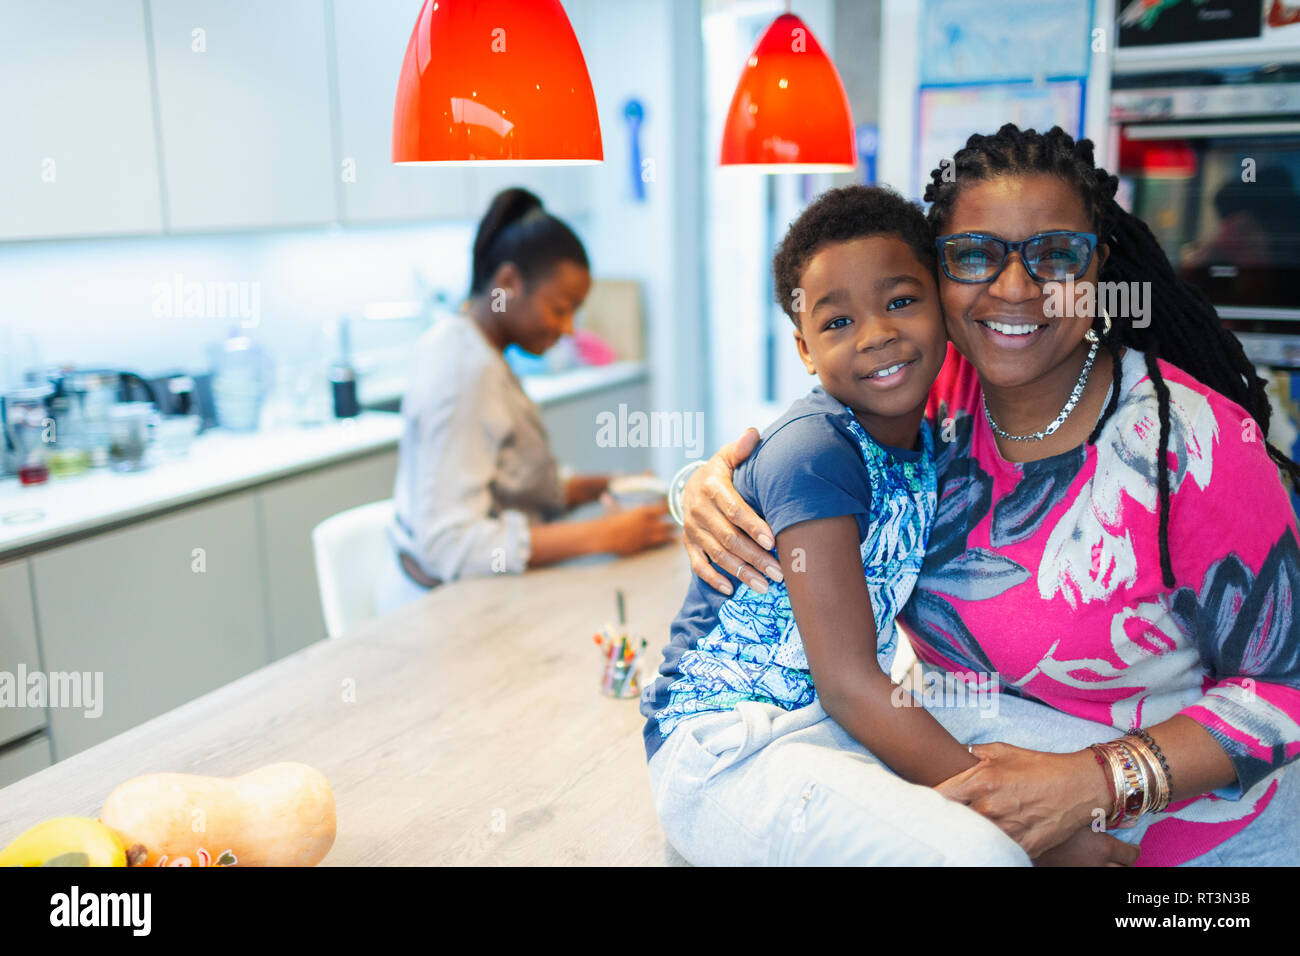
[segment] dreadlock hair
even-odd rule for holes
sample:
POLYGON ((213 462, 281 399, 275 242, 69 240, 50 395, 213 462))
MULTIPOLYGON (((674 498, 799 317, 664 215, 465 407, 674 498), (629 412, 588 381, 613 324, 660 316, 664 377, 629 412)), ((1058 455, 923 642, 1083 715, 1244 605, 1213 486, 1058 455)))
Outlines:
MULTIPOLYGON (((1106 408, 1086 442, 1093 445, 1118 404, 1121 379, 1120 348, 1126 346, 1142 352, 1157 395, 1159 426, 1157 473, 1159 492, 1159 544, 1163 586, 1174 587, 1168 544, 1169 478, 1167 457, 1170 427, 1169 390, 1156 362, 1159 357, 1240 405, 1255 419, 1267 440, 1271 411, 1263 380, 1256 372, 1235 335, 1225 328, 1210 301, 1199 288, 1181 279, 1147 225, 1114 201, 1119 179, 1094 163, 1094 144, 1088 139, 1075 140, 1058 126, 1044 133, 1007 123, 994 136, 972 135, 953 158, 951 167, 934 169, 923 198, 931 204, 927 217, 936 237, 950 217, 954 203, 965 183, 1011 175, 1049 173, 1077 186, 1101 245, 1109 246, 1109 254, 1097 277, 1106 282, 1150 282, 1151 296, 1150 322, 1140 329, 1116 316, 1110 333, 1104 335, 1101 322, 1094 318, 1093 330, 1112 355, 1113 387, 1106 408)), ((1300 466, 1266 440, 1268 456, 1285 472, 1294 487, 1300 487, 1300 466)))

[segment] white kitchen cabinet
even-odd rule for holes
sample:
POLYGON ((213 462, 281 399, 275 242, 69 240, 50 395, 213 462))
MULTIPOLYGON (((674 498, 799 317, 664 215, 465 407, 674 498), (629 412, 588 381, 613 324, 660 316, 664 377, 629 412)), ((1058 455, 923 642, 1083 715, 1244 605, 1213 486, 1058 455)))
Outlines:
POLYGON ((15 746, 0 750, 0 788, 46 768, 52 763, 48 736, 42 734, 15 746))
POLYGON ((28 566, 27 562, 21 560, 0 565, 0 673, 8 674, 15 683, 16 698, 13 706, 0 706, 0 746, 46 725, 45 707, 28 707, 25 683, 19 681, 20 673, 31 674, 41 671, 28 566))
POLYGON ((266 562, 270 615, 271 659, 278 659, 326 636, 314 561, 311 530, 324 519, 352 507, 392 497, 397 467, 397 453, 390 451, 270 484, 257 492, 260 531, 266 562))
POLYGON ((169 228, 176 231, 318 225, 336 221, 337 215, 323 0, 168 0, 151 5, 169 228))
POLYGON ((335 0, 332 5, 338 103, 338 118, 342 219, 350 224, 409 220, 470 218, 481 214, 468 191, 468 170, 462 167, 424 167, 394 166, 391 161, 392 128, 397 84, 407 45, 422 6, 422 0, 335 0), (346 171, 353 179, 342 178, 346 171))
POLYGON ((36 554, 31 560, 45 669, 50 673, 79 673, 88 688, 103 681, 90 706, 50 706, 49 717, 54 756, 60 760, 267 664, 268 650, 264 573, 252 493, 222 498, 36 554))
MULTIPOLYGON (((651 449, 646 445, 617 442, 607 445, 598 444, 601 413, 610 413, 617 422, 620 405, 625 405, 628 413, 648 414, 650 406, 649 380, 642 379, 546 403, 542 408, 542 416, 552 448, 558 460, 581 473, 630 473, 643 471, 651 467, 651 449)), ((629 435, 639 442, 639 436, 629 430, 629 435)))
POLYGON ((45 0, 39 3, 8 2, 0 4, 0 134, 0 240, 158 232, 163 228, 143 0, 45 0))

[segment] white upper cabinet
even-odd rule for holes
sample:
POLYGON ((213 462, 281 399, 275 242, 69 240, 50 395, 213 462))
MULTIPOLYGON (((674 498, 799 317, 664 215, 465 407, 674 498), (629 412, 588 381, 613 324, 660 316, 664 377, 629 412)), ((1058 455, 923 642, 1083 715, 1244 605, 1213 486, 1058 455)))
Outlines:
POLYGON ((321 224, 336 221, 335 164, 331 132, 324 0, 167 0, 150 4, 169 227, 180 232, 321 224))
MULTIPOLYGON (((590 167, 398 167, 391 164, 391 135, 396 86, 407 44, 423 4, 420 0, 0 0, 0 240, 252 229, 479 218, 497 189, 516 184, 535 190, 551 210, 568 219, 587 212, 590 167)), ((593 42, 586 25, 586 0, 562 0, 581 44, 593 42)))
POLYGON ((143 0, 43 0, 43 2, 0 2, 0 182, 0 239, 15 239, 159 232, 162 223, 143 0))
POLYGON ((392 128, 397 84, 407 45, 422 6, 422 0, 334 0, 333 9, 337 75, 339 130, 342 216, 345 222, 356 223, 444 218, 469 218, 480 214, 468 194, 468 170, 462 167, 398 167, 391 163, 392 128))

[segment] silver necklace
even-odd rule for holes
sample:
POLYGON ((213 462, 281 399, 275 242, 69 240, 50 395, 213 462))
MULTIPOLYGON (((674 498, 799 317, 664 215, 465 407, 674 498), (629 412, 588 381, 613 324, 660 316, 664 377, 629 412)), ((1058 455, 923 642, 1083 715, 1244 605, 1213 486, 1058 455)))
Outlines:
POLYGON ((1029 441, 1042 440, 1050 436, 1065 422, 1076 406, 1086 386, 1089 374, 1098 350, 1098 344, 1093 342, 1078 379, 1065 405, 1054 421, 1043 430, 1029 435, 1013 435, 1000 428, 993 419, 982 392, 981 398, 986 419, 997 436, 1005 439, 1017 441, 1029 441))

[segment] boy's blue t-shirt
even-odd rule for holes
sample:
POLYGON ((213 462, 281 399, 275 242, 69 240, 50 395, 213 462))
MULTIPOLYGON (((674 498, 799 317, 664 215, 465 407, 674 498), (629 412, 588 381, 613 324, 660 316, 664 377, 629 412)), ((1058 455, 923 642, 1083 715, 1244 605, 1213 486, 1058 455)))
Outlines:
MULTIPOLYGON (((885 671, 891 666, 895 645, 894 617, 910 593, 922 563, 937 499, 931 431, 922 423, 912 450, 883 446, 866 433, 851 411, 817 386, 765 431, 755 451, 736 470, 732 480, 738 493, 777 533, 804 521, 851 515, 857 520, 862 559, 876 623, 878 656, 885 671)), ((816 696, 784 583, 770 582, 766 595, 752 590, 728 572, 718 568, 732 582, 733 595, 723 595, 693 575, 684 604, 673 623, 659 678, 644 691, 640 710, 647 718, 644 734, 648 760, 681 720, 700 713, 731 709, 746 699, 773 703, 791 710, 811 704, 816 696)))

